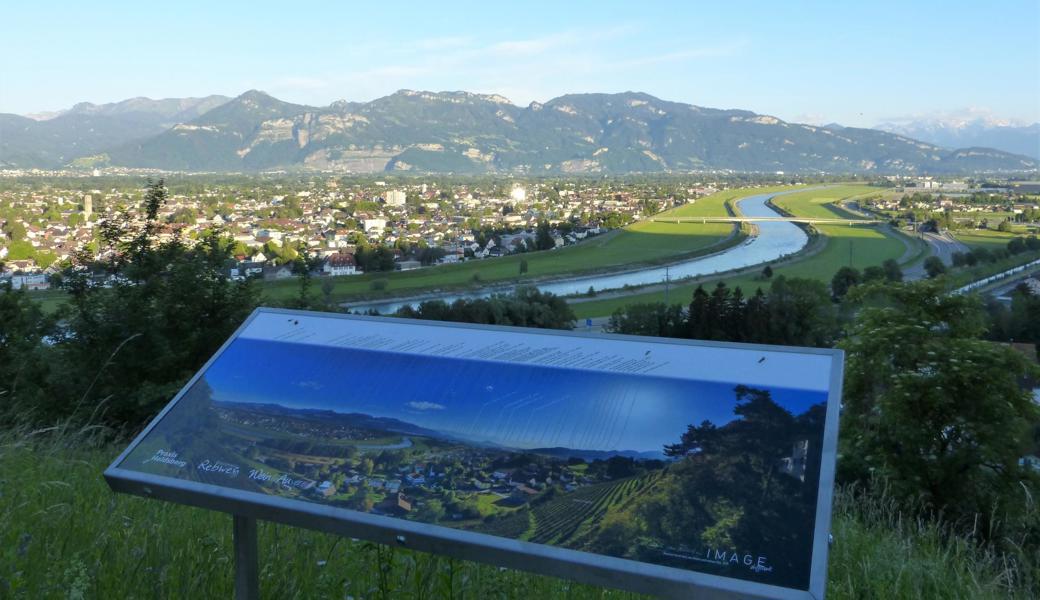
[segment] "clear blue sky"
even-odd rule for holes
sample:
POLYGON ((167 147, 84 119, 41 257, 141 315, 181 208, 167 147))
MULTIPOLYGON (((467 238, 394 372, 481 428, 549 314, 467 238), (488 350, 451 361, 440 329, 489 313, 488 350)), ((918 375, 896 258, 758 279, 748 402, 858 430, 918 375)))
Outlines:
MULTIPOLYGON (((709 420, 720 426, 736 418, 735 383, 718 383, 562 369, 430 357, 300 344, 289 344, 240 338, 233 343, 205 373, 217 401, 279 404, 286 407, 316 409, 394 418, 416 425, 469 439, 525 448, 562 446, 591 450, 662 451, 665 444, 676 443, 689 425, 709 420)), ((826 393, 800 390, 770 389, 774 401, 796 416, 826 399, 826 393)))
POLYGON ((973 107, 1006 118, 1040 121, 1040 4, 1037 0, 976 2, 837 2, 631 2, 403 2, 195 2, 187 0, 154 6, 144 2, 8 2, 0 20, 0 112, 26 113, 65 108, 79 101, 110 102, 135 96, 172 97, 218 93, 231 96, 256 87, 288 101, 322 105, 337 99, 368 100, 402 89, 457 90, 500 93, 521 105, 571 92, 640 90, 666 99, 713 107, 749 109, 791 120, 866 125, 914 114, 931 115, 973 107))

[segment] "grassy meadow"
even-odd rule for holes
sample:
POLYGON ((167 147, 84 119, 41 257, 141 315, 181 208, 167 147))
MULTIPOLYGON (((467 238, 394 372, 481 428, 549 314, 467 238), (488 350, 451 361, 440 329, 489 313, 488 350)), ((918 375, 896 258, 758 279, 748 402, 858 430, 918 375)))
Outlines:
MULTIPOLYGON (((377 273, 333 278, 332 298, 343 300, 350 298, 416 294, 441 289, 453 289, 497 283, 509 283, 555 276, 622 268, 629 265, 650 264, 711 252, 726 247, 721 243, 734 233, 734 226, 724 223, 698 224, 641 223, 626 229, 607 233, 578 244, 556 250, 501 257, 401 272, 377 273), (386 281, 385 287, 377 292, 372 289, 375 280, 386 281), (527 260, 528 272, 522 276, 519 272, 521 260, 527 260)), ((263 282, 262 287, 265 297, 279 301, 298 295, 298 280, 263 282)), ((734 236, 731 241, 736 242, 741 238, 734 236)))
POLYGON ((842 185, 778 196, 773 199, 773 204, 794 215, 801 217, 863 219, 847 211, 839 205, 840 201, 863 195, 868 195, 872 189, 862 185, 842 185))
POLYGON ((699 217, 728 216, 729 214, 726 208, 726 204, 738 199, 754 195, 798 189, 797 186, 769 186, 767 187, 745 187, 721 191, 699 199, 693 202, 663 212, 655 216, 664 218, 671 217, 699 217))
MULTIPOLYGON (((110 492, 100 474, 125 443, 95 443, 86 434, 51 431, 46 433, 0 432, 0 597, 21 599, 194 598, 230 597, 232 593, 233 559, 231 518, 224 514, 110 492)), ((263 598, 441 599, 505 599, 530 597, 567 600, 636 598, 640 596, 505 569, 372 544, 262 521, 259 528, 261 589, 263 598)), ((941 523, 904 518, 886 502, 858 497, 845 490, 838 493, 833 524, 834 544, 831 551, 828 598, 1026 598, 1024 591, 1010 586, 1014 568, 973 545, 969 540, 948 536, 941 523)))
POLYGON ((979 248, 984 248, 990 250, 1005 249, 1009 241, 1018 235, 1012 232, 1002 232, 995 230, 961 230, 952 232, 955 238, 972 249, 979 248))
MULTIPOLYGON (((556 250, 508 256, 404 272, 378 273, 334 278, 333 299, 389 297, 496 283, 512 283, 549 277, 556 277, 670 262, 716 252, 740 242, 743 238, 730 223, 677 223, 642 221, 575 245, 556 250), (386 281, 384 290, 373 291, 373 280, 386 281), (528 272, 521 276, 519 270, 521 260, 527 260, 528 272)), ((661 213, 661 217, 728 216, 726 203, 741 197, 793 188, 789 185, 764 188, 743 188, 723 191, 701 198, 696 201, 661 213)), ((264 296, 276 300, 291 298, 298 294, 299 282, 290 280, 264 283, 264 296)))
MULTIPOLYGON (((859 269, 880 264, 888 259, 900 260, 907 252, 907 244, 911 246, 910 260, 917 259, 920 249, 913 239, 902 237, 887 226, 827 224, 814 226, 818 234, 802 256, 773 266, 774 277, 779 275, 816 279, 829 283, 835 272, 843 266, 852 266, 859 269)), ((796 216, 839 218, 851 216, 837 205, 842 200, 864 194, 865 187, 850 185, 777 196, 773 203, 796 216)), ((665 301, 665 291, 658 291, 572 303, 572 308, 579 319, 610 315, 617 309, 628 304, 665 301)), ((770 281, 761 277, 761 267, 756 267, 728 276, 700 280, 707 287, 713 286, 716 281, 723 281, 730 287, 740 286, 745 295, 753 294, 758 287, 769 287, 770 281)), ((688 302, 697 283, 680 283, 671 287, 667 297, 670 302, 688 302)))

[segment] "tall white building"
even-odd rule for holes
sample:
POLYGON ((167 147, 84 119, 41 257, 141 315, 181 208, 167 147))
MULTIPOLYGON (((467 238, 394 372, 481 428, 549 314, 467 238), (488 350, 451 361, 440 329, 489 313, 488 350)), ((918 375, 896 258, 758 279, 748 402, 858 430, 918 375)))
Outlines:
POLYGON ((83 198, 83 214, 84 220, 89 220, 92 214, 92 195, 86 194, 83 198))
POLYGON ((388 206, 403 206, 406 201, 406 193, 401 190, 389 190, 385 196, 385 204, 388 206))

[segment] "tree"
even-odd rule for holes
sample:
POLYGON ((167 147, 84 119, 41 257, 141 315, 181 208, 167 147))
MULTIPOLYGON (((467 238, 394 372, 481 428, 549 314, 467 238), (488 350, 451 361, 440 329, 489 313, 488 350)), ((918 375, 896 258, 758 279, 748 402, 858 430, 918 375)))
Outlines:
POLYGON ((852 267, 845 266, 840 268, 833 277, 831 283, 831 289, 833 297, 837 300, 842 300, 851 288, 861 283, 862 277, 859 271, 852 267))
POLYGON ((560 297, 548 292, 542 292, 532 287, 521 287, 511 294, 496 294, 488 298, 466 299, 458 299, 450 305, 440 300, 423 301, 417 309, 406 305, 395 314, 402 317, 488 324, 493 324, 562 329, 573 329, 575 317, 569 305, 560 297))
POLYGON ((43 340, 54 333, 55 320, 45 315, 24 289, 12 290, 8 284, 0 284, 0 424, 8 424, 20 420, 32 419, 45 392, 45 383, 50 373, 50 366, 43 340))
POLYGON ((224 267, 231 245, 216 236, 209 236, 190 249, 178 238, 160 242, 157 236, 162 226, 157 217, 168 198, 163 180, 149 184, 145 196, 143 220, 125 210, 99 223, 103 262, 84 254, 75 261, 86 270, 70 270, 64 274, 64 287, 70 294, 70 303, 61 314, 62 326, 54 337, 54 351, 63 376, 49 381, 50 391, 41 409, 55 415, 99 418, 116 425, 135 428, 156 412, 215 351, 257 305, 257 294, 249 281, 231 282, 224 267), (90 271, 112 274, 109 287, 91 285, 90 271))
POLYGON ((887 279, 885 271, 883 267, 874 265, 865 268, 862 273, 862 282, 883 281, 887 279))
POLYGON ((840 331, 836 312, 831 298, 825 285, 821 282, 814 280, 779 276, 771 285, 767 304, 768 326, 767 331, 763 332, 763 339, 747 340, 762 343, 823 347, 832 346, 840 331))
POLYGON ((773 276, 773 270, 770 265, 766 265, 762 270, 761 274, 763 278, 768 279, 773 276))
POLYGON ((669 307, 661 303, 628 305, 614 313, 608 326, 611 331, 634 334, 779 344, 825 346, 831 344, 839 332, 836 308, 825 286, 817 281, 780 277, 773 281, 768 294, 759 289, 750 298, 745 298, 739 286, 731 291, 724 285, 717 285, 711 296, 700 286, 695 290, 685 321, 679 307, 669 307))
POLYGON ((887 491, 908 505, 921 501, 928 511, 941 512, 954 520, 979 518, 978 532, 995 531, 996 521, 1007 519, 1026 488, 1032 495, 1040 492, 1035 479, 1018 462, 1029 428, 1040 416, 1028 393, 1019 384, 1020 378, 1035 370, 1017 351, 979 339, 986 322, 977 298, 946 294, 933 282, 907 284, 863 286, 852 299, 861 307, 848 337, 841 345, 847 352, 840 472, 844 480, 887 486, 887 491))
POLYGON ((3 224, 2 231, 7 234, 11 241, 15 242, 24 241, 27 234, 27 230, 23 223, 15 221, 13 219, 9 219, 3 224))
POLYGON ((680 305, 666 305, 662 303, 651 303, 647 304, 628 305, 616 310, 611 317, 607 326, 608 331, 615 333, 645 335, 665 337, 684 337, 686 326, 680 305))
POLYGON ((417 519, 425 523, 435 523, 443 519, 446 513, 443 503, 439 499, 431 498, 424 501, 418 512, 417 519))
POLYGON ((537 250, 547 250, 555 247, 555 243, 551 234, 550 226, 547 221, 544 220, 539 222, 536 231, 536 238, 535 245, 537 250))
POLYGON ((923 266, 929 278, 935 278, 946 272, 946 267, 940 258, 936 256, 930 256, 924 260, 923 266))

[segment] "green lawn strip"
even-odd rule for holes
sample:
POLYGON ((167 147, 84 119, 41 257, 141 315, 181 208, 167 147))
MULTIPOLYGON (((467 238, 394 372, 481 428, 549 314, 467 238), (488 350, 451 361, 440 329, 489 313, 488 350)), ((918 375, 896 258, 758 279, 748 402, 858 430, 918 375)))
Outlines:
MULTIPOLYGON (((620 270, 630 266, 658 264, 714 252, 741 240, 734 238, 734 226, 727 223, 655 223, 639 223, 635 228, 606 234, 583 243, 557 250, 520 254, 402 272, 378 273, 333 278, 334 286, 331 296, 336 300, 385 298, 429 292, 481 287, 495 283, 536 283, 539 279, 585 273, 620 270), (385 289, 372 291, 373 280, 385 280, 385 289), (528 272, 521 277, 519 270, 522 259, 528 262, 528 272)), ((296 296, 299 291, 299 280, 283 280, 262 283, 264 297, 281 301, 296 296)))
MULTIPOLYGON (((226 514, 171 503, 112 493, 100 473, 122 448, 123 443, 97 448, 69 437, 27 444, 24 433, 0 433, 0 479, 4 480, 0 511, 0 598, 154 598, 231 598, 233 573, 232 519, 226 514)), ((401 549, 392 549, 337 536, 261 521, 259 528, 260 585, 265 598, 458 598, 633 599, 639 596, 527 573, 401 549)), ((908 518, 874 503, 837 495, 827 591, 829 598, 1026 598, 1024 591, 1002 589, 1000 560, 974 548, 970 540, 950 535, 942 528, 925 520, 908 518)))
MULTIPOLYGON (((792 260, 772 265, 775 277, 781 275, 814 279, 828 283, 839 268, 850 264, 850 245, 851 249, 851 266, 859 269, 880 264, 889 258, 898 259, 905 252, 905 247, 889 230, 875 227, 832 225, 818 226, 823 238, 824 247, 808 257, 796 257, 792 260)), ((608 316, 619 308, 630 304, 666 301, 665 292, 659 289, 655 291, 581 302, 572 302, 571 306, 578 319, 608 316)), ((705 278, 698 281, 708 290, 719 281, 723 281, 730 287, 740 286, 745 296, 752 294, 760 287, 769 288, 770 280, 761 277, 761 265, 727 276, 705 278)), ((667 302, 688 304, 698 283, 680 283, 669 288, 667 302)))
MULTIPOLYGON (((815 226, 824 242, 823 248, 808 249, 802 254, 772 266, 775 275, 816 279, 828 283, 839 268, 850 265, 858 269, 879 265, 889 258, 899 260, 906 252, 906 246, 891 229, 882 225, 874 226, 829 224, 815 226)), ((652 302, 688 303, 698 283, 708 288, 713 287, 719 280, 731 287, 740 286, 745 295, 753 294, 759 287, 768 288, 770 282, 760 276, 761 265, 726 276, 702 278, 695 283, 680 283, 670 287, 668 293, 656 286, 653 291, 580 302, 572 302, 571 306, 578 319, 608 316, 619 308, 629 304, 652 302)), ((805 217, 804 212, 819 210, 825 203, 822 198, 838 199, 843 194, 862 193, 861 186, 843 186, 835 196, 821 196, 808 192, 793 205, 796 215, 805 217)))
POLYGON ((991 250, 1006 248, 1008 242, 1019 234, 1010 232, 1002 232, 995 230, 955 230, 951 231, 956 239, 973 249, 978 248, 985 248, 991 250))
POLYGON ((781 185, 783 186, 751 187, 739 188, 722 191, 697 199, 693 202, 660 213, 654 218, 685 217, 718 217, 731 216, 726 207, 727 203, 750 196, 795 190, 800 186, 781 185))
MULTIPOLYGON (((404 272, 376 273, 335 278, 331 297, 337 301, 356 299, 381 299, 432 292, 482 287, 490 283, 536 283, 540 279, 618 270, 643 265, 662 264, 720 251, 742 240, 732 237, 735 228, 727 223, 681 223, 645 220, 615 231, 563 249, 508 256, 404 272), (372 290, 373 280, 386 280, 385 290, 372 290), (521 260, 527 260, 528 272, 522 278, 518 272, 521 260)), ((757 188, 741 188, 719 192, 699 199, 695 202, 659 214, 655 218, 710 216, 729 216, 725 203, 753 195, 797 189, 796 185, 757 188)), ((264 296, 273 300, 284 300, 297 296, 300 285, 295 279, 263 283, 264 296)))
POLYGON ((842 185, 777 196, 773 198, 772 202, 781 209, 799 217, 823 218, 832 219, 839 218, 862 219, 862 217, 853 214, 838 206, 838 202, 855 196, 864 195, 867 188, 862 185, 842 185))
POLYGON ((945 276, 946 283, 952 289, 961 287, 973 281, 977 281, 1027 263, 1040 259, 1040 252, 1025 252, 989 263, 979 264, 972 267, 960 267, 950 270, 945 276))
POLYGON ((48 290, 34 291, 29 292, 29 296, 39 304, 41 309, 48 314, 52 314, 58 310, 68 299, 68 295, 61 289, 52 289, 48 290))

